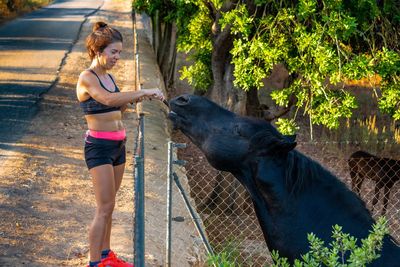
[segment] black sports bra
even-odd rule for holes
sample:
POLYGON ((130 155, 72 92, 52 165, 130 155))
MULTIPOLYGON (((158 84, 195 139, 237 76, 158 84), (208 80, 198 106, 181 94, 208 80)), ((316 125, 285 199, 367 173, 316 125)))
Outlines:
MULTIPOLYGON (((80 102, 80 105, 85 115, 94 114, 105 113, 113 111, 116 111, 120 110, 120 107, 114 107, 105 105, 95 100, 94 98, 90 97, 90 98, 84 101, 80 102)), ((120 91, 115 82, 110 74, 108 74, 110 77, 112 81, 115 86, 115 91, 113 92, 109 91, 103 84, 98 76, 93 70, 89 69, 89 71, 95 75, 99 81, 101 87, 111 93, 117 92, 121 92, 120 91)))

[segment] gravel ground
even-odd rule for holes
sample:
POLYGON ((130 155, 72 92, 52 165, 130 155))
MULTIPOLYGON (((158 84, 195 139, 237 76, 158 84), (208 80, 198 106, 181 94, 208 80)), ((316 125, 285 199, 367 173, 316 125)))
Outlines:
MULTIPOLYGON (((26 135, 16 143, 0 145, 0 235, 0 266, 86 266, 88 255, 87 231, 95 209, 91 181, 83 159, 83 135, 86 129, 86 125, 75 95, 75 86, 79 73, 90 65, 84 46, 84 39, 91 30, 92 23, 98 20, 103 20, 121 30, 124 36, 124 51, 121 59, 113 73, 120 88, 131 91, 135 82, 133 69, 135 65, 130 0, 106 0, 101 10, 88 19, 83 25, 79 39, 67 59, 59 74, 59 82, 43 97, 38 114, 33 120, 26 135)), ((170 140, 165 108, 160 102, 153 101, 144 105, 145 116, 146 182, 146 266, 160 266, 164 265, 165 233, 167 141, 170 140)), ((126 112, 124 120, 128 131, 127 167, 121 188, 118 194, 113 221, 112 248, 124 259, 133 261, 132 243, 133 237, 133 165, 132 154, 137 125, 136 114, 132 108, 126 112)), ((173 266, 190 266, 202 261, 196 233, 190 220, 173 222, 173 266)), ((143 89, 160 86, 160 75, 154 59, 154 55, 147 38, 148 32, 144 26, 149 21, 138 15, 138 28, 143 89)), ((189 217, 178 193, 174 191, 173 216, 189 217)))

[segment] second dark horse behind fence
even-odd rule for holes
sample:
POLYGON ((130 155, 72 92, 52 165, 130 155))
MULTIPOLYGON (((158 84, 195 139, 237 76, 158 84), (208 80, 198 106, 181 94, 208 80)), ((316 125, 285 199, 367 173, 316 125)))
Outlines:
MULTIPOLYGON (((187 136, 202 150, 210 164, 218 170, 231 172, 244 186, 249 193, 266 242, 269 249, 279 251, 280 255, 288 258, 290 262, 309 251, 309 244, 307 238, 308 233, 314 233, 328 244, 332 241, 332 226, 337 224, 343 227, 343 231, 355 237, 359 240, 368 236, 374 221, 364 204, 355 193, 348 189, 346 185, 319 164, 294 149, 296 145, 293 137, 283 136, 268 122, 239 116, 202 97, 191 95, 182 95, 170 101, 170 112, 169 117, 172 121, 175 128, 179 129, 187 136)), ((391 267, 400 267, 400 247, 396 245, 392 237, 387 235, 384 240, 381 257, 368 266, 391 267)))
POLYGON ((378 157, 364 151, 355 151, 350 157, 348 161, 352 183, 352 188, 359 196, 363 181, 365 178, 372 179, 375 183, 375 192, 372 204, 374 207, 378 202, 379 198, 379 194, 382 188, 384 188, 383 204, 382 215, 386 213, 388 203, 391 189, 400 178, 400 161, 388 158, 384 158, 378 157))

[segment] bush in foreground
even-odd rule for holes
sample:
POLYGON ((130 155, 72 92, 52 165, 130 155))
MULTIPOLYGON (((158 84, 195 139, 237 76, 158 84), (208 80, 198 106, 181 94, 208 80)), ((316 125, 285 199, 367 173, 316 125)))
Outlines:
MULTIPOLYGON (((276 250, 271 253, 274 263, 270 267, 312 267, 327 266, 356 267, 365 266, 380 257, 380 252, 382 248, 384 236, 389 233, 387 221, 384 217, 380 217, 374 225, 368 237, 362 239, 360 243, 357 242, 357 239, 342 231, 342 227, 337 225, 333 226, 332 236, 333 240, 327 247, 324 242, 312 233, 307 236, 310 243, 310 248, 309 252, 301 256, 301 259, 297 259, 292 266, 286 258, 280 257, 276 250)), ((238 265, 232 255, 228 255, 228 251, 232 251, 232 247, 228 250, 209 257, 208 262, 208 266, 228 267, 238 265)))

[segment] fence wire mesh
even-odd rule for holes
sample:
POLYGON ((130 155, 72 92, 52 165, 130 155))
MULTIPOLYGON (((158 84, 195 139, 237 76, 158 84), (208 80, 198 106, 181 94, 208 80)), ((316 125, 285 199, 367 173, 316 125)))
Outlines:
MULTIPOLYGON (((182 173, 186 173, 191 197, 202 220, 210 243, 215 253, 223 253, 238 266, 268 266, 271 262, 271 258, 256 217, 253 208, 249 195, 241 184, 229 173, 217 171, 209 165, 203 155, 193 144, 186 140, 188 147, 179 151, 178 158, 188 161, 185 167, 178 167, 182 173)), ((314 142, 310 143, 299 143, 296 149, 318 162, 345 183, 351 190, 355 184, 360 185, 359 196, 364 201, 374 218, 382 214, 387 216, 391 235, 400 242, 400 183, 396 183, 400 178, 399 146, 395 144, 361 144, 341 142, 328 142, 322 143, 314 142), (372 156, 357 157, 351 156, 354 152, 359 150, 368 151, 372 156), (385 212, 384 208, 385 198, 387 203, 385 212), (374 193, 380 191, 379 195, 374 193)), ((358 192, 358 188, 353 190, 358 192)))

